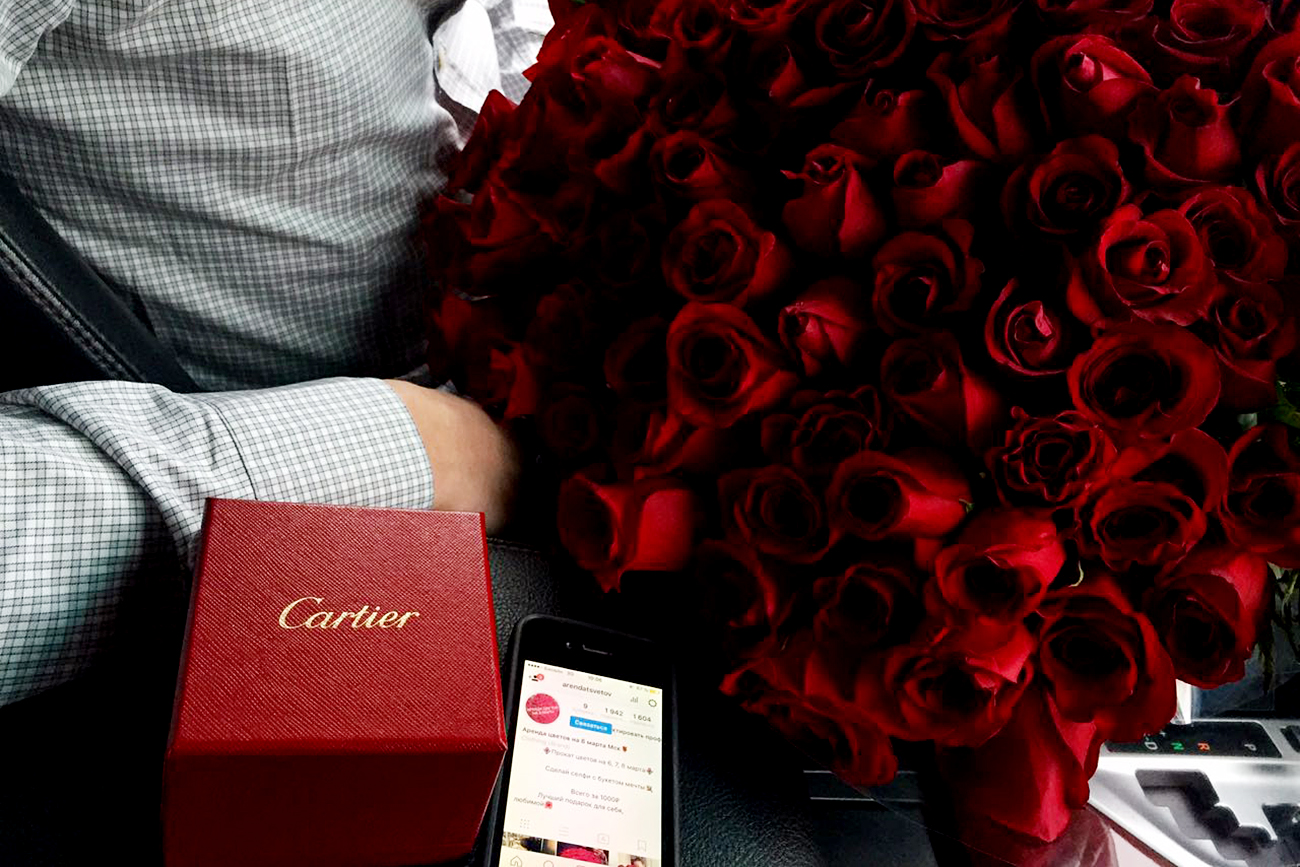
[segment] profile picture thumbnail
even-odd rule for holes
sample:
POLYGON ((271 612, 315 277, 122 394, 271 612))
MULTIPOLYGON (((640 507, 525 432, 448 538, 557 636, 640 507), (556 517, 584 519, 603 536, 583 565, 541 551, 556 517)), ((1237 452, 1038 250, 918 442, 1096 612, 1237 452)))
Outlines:
POLYGON ((560 708, 558 702, 548 694, 542 693, 535 693, 526 700, 525 709, 528 716, 535 722, 543 724, 554 722, 560 716, 560 708))

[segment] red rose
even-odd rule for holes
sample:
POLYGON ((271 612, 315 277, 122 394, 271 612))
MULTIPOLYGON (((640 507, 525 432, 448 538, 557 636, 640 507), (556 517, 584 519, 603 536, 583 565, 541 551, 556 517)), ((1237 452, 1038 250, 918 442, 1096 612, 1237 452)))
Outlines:
POLYGON ((1154 17, 1144 22, 1141 44, 1148 48, 1156 69, 1167 76, 1186 74, 1201 76, 1204 81, 1216 83, 1223 88, 1229 86, 1228 78, 1250 43, 1262 30, 1266 22, 1267 5, 1256 0, 1173 0, 1167 17, 1154 17))
POLYGON ((882 730, 903 740, 933 740, 942 746, 976 746, 988 740, 1005 725, 1033 675, 1034 638, 1021 624, 975 624, 961 629, 935 624, 923 625, 917 639, 886 651, 883 665, 863 665, 859 672, 856 694, 858 706, 875 708, 882 730))
POLYGON ((815 57, 811 57, 807 46, 781 39, 760 41, 750 48, 744 74, 746 83, 760 99, 770 103, 771 108, 786 111, 819 107, 839 96, 853 86, 851 82, 829 81, 818 73, 815 57))
POLYGON ((850 716, 846 698, 824 689, 815 689, 809 680, 818 679, 816 651, 806 634, 795 641, 793 649, 780 655, 751 658, 725 678, 720 688, 724 693, 739 698, 742 707, 765 718, 775 729, 849 783, 861 786, 877 785, 893 778, 898 768, 888 736, 862 716, 850 716))
POLYGON ((783 40, 803 9, 808 5, 808 0, 778 0, 774 3, 767 0, 732 0, 728 11, 731 18, 737 25, 756 38, 783 40))
POLYGON ((1279 153, 1268 156, 1258 165, 1254 174, 1254 181, 1260 197, 1284 232, 1293 239, 1300 230, 1300 141, 1286 147, 1279 153))
POLYGON ((955 338, 946 331, 931 336, 895 341, 887 350, 881 364, 882 391, 891 404, 926 431, 937 442, 951 445, 960 444, 978 450, 987 446, 1003 413, 1003 403, 1000 394, 982 379, 967 369, 955 338))
POLYGON ((658 286, 658 268, 665 231, 663 210, 657 205, 653 204, 639 209, 620 209, 604 214, 587 237, 570 242, 571 256, 590 263, 592 273, 589 280, 607 291, 603 296, 604 310, 610 310, 609 301, 622 292, 608 290, 638 289, 652 282, 658 286))
POLYGON ((1285 568, 1300 568, 1300 458, 1291 442, 1291 429, 1282 424, 1260 424, 1243 434, 1229 451, 1229 482, 1220 517, 1229 538, 1235 545, 1260 555, 1285 568))
POLYGON ((1058 507, 1069 507, 1086 495, 1090 489, 1105 477, 1106 469, 1115 460, 1116 450, 1105 432, 1079 413, 1066 411, 1052 417, 1033 417, 1016 407, 1012 412, 1014 424, 1006 433, 1003 444, 989 451, 986 459, 1001 500, 1006 504, 1058 507))
POLYGON ((763 419, 761 435, 764 453, 774 462, 788 464, 805 477, 815 479, 827 477, 845 460, 863 450, 883 448, 888 441, 889 423, 876 388, 864 384, 852 393, 833 391, 825 393, 809 390, 797 392, 784 412, 773 412, 763 419))
POLYGON ((927 91, 915 90, 898 93, 888 90, 880 90, 869 96, 865 93, 854 109, 831 130, 831 140, 864 155, 880 160, 892 159, 914 150, 923 149, 934 141, 934 116, 939 109, 927 91))
POLYGON ((779 288, 791 270, 793 262, 787 250, 774 234, 759 227, 743 208, 730 201, 712 200, 695 204, 684 221, 672 230, 663 248, 662 264, 664 276, 669 288, 691 301, 726 302, 740 306, 769 294, 779 288))
POLYGON ((589 369, 589 365, 600 362, 600 337, 605 304, 594 290, 583 284, 565 283, 540 298, 526 328, 525 341, 530 351, 547 369, 569 372, 589 369))
POLYGON ((1120 168, 1118 148, 1108 140, 1096 134, 1059 142, 1051 153, 1017 168, 1008 181, 1002 194, 1002 209, 1008 224, 1013 230, 1032 230, 1052 236, 1091 234, 1102 221, 1130 198, 1131 189, 1120 168))
POLYGON ((938 763, 943 779, 961 813, 971 821, 989 820, 1025 835, 1046 841, 1058 838, 1089 799, 1089 780, 1097 765, 1100 745, 1104 739, 1094 724, 1073 722, 1063 717, 1048 692, 1036 683, 1021 697, 1010 720, 995 737, 975 749, 946 749, 938 752, 938 763))
POLYGON ((426 224, 426 232, 441 239, 434 252, 434 262, 448 291, 459 291, 472 298, 488 297, 499 291, 516 289, 526 281, 535 280, 540 269, 545 269, 555 249, 533 212, 515 193, 500 183, 490 181, 475 195, 472 204, 463 204, 444 197, 438 197, 426 224))
POLYGON ((1207 318, 1213 329, 1212 342, 1219 360, 1223 386, 1222 404, 1239 412, 1252 412, 1265 409, 1277 402, 1277 362, 1294 350, 1297 344, 1297 333, 1294 319, 1278 291, 1269 283, 1225 283, 1221 288, 1207 318))
POLYGON ((895 644, 908 638, 919 621, 921 613, 917 579, 909 571, 887 563, 863 562, 852 565, 844 573, 819 578, 811 589, 818 608, 813 617, 813 631, 819 646, 826 648, 842 648, 841 654, 852 655, 877 646, 895 644))
POLYGON ((1107 738, 1121 741, 1134 740, 1163 727, 1175 713, 1174 672, 1169 658, 1145 615, 1133 608, 1114 577, 1100 572, 1071 587, 1052 593, 1039 608, 1043 617, 1038 663, 1063 718, 1079 722, 1094 721, 1107 738))
POLYGON ((1286 270, 1288 255, 1287 243, 1273 230, 1270 220, 1260 209, 1253 196, 1245 190, 1237 187, 1201 187, 1187 198, 1179 209, 1198 233, 1204 249, 1220 274, 1236 281, 1264 281, 1281 278, 1286 270))
POLYGON ((898 224, 904 228, 916 228, 930 225, 949 218, 970 216, 978 201, 977 193, 986 174, 987 164, 973 160, 946 161, 926 151, 914 150, 901 155, 894 164, 892 197, 898 224))
POLYGON ((667 345, 668 367, 668 404, 671 411, 695 425, 706 427, 727 427, 749 413, 768 410, 780 402, 797 387, 799 377, 784 368, 781 350, 769 341, 746 314, 730 304, 703 304, 691 302, 684 306, 670 326, 667 345))
POLYGON ((850 535, 869 540, 944 537, 964 520, 971 495, 968 482, 952 459, 937 450, 913 448, 892 456, 876 451, 864 451, 842 462, 831 480, 826 497, 832 531, 835 536, 850 535))
POLYGON ((1167 441, 1153 440, 1141 441, 1124 449, 1111 466, 1108 473, 1112 479, 1129 479, 1140 482, 1161 482, 1170 484, 1179 489, 1207 514, 1218 508, 1227 487, 1227 455, 1218 441, 1199 429, 1191 428, 1175 434, 1167 441))
POLYGON ((618 589, 623 573, 634 570, 673 571, 683 568, 693 555, 695 531, 700 522, 699 504, 693 491, 670 478, 647 479, 633 483, 600 484, 580 473, 566 480, 559 489, 557 511, 560 540, 580 568, 592 573, 605 591, 618 589))
POLYGON ((1240 106, 1241 130, 1253 153, 1278 154, 1296 142, 1296 130, 1300 128, 1300 31, 1293 31, 1267 42, 1256 56, 1241 88, 1240 106))
POLYGON ((1170 574, 1160 579, 1146 595, 1145 608, 1167 650, 1179 679, 1208 690, 1242 678, 1246 661, 1252 656, 1258 629, 1267 628, 1266 617, 1272 595, 1267 562, 1260 556, 1225 546, 1195 551, 1170 574))
POLYGON ((690 61, 706 66, 716 66, 724 60, 731 45, 736 28, 731 20, 725 3, 720 0, 662 0, 655 7, 650 20, 650 33, 667 40, 670 55, 681 51, 690 61))
POLYGON ((1068 305, 1077 318, 1096 329, 1137 318, 1152 321, 1167 321, 1187 326, 1205 315, 1215 284, 1213 267, 1192 224, 1178 211, 1164 210, 1144 215, 1137 205, 1126 205, 1107 218, 1096 246, 1081 255, 1067 290, 1068 305))
POLYGON ((1055 524, 1047 513, 1023 509, 1002 509, 981 510, 962 529, 957 541, 940 552, 935 562, 935 579, 929 586, 929 591, 943 610, 954 612, 960 620, 983 617, 1010 623, 1020 621, 1036 609, 1065 563, 1066 555, 1055 524))
POLYGON ((1087 34, 1063 36, 1049 41, 1036 50, 1030 64, 1032 83, 1039 97, 1042 114, 1052 130, 1060 134, 1100 133, 1110 138, 1117 138, 1125 132, 1128 115, 1136 100, 1142 95, 1155 92, 1149 73, 1132 57, 1105 36, 1087 34))
POLYGON ((1194 500, 1172 483, 1156 481, 1126 481, 1099 488, 1077 508, 1080 550, 1087 556, 1099 558, 1115 571, 1124 571, 1135 565, 1150 567, 1167 567, 1183 558, 1200 542, 1207 528, 1206 515, 1194 500))
POLYGON ((718 140, 734 129, 738 118, 737 110, 730 96, 730 88, 720 74, 683 72, 667 78, 651 104, 649 124, 654 133, 661 136, 680 130, 692 130, 708 138, 718 140))
POLYGON ((945 40, 979 41, 976 37, 982 32, 1003 30, 1017 4, 1011 0, 981 0, 973 3, 957 2, 950 0, 917 0, 917 23, 931 40, 945 40))
POLYGON ((1070 392, 1076 410, 1121 440, 1161 438, 1202 423, 1216 404, 1219 396, 1218 364, 1213 351, 1191 333, 1177 326, 1142 322, 1116 326, 1103 333, 1088 351, 1076 358, 1069 371, 1070 392))
POLYGON ((513 122, 516 105, 499 91, 493 89, 487 96, 476 120, 470 137, 463 148, 449 160, 447 184, 443 192, 448 195, 461 191, 476 193, 497 161, 506 142, 512 138, 515 131, 513 122))
POLYGON ((563 461, 577 460, 593 451, 601 445, 604 413, 592 394, 578 386, 560 384, 553 387, 542 401, 537 424, 539 438, 551 454, 563 461))
POLYGON ((1005 370, 1021 377, 1044 377, 1061 375, 1069 368, 1080 346, 1086 344, 1087 334, 1066 313, 1055 298, 1044 299, 1024 289, 1016 278, 1007 284, 991 307, 985 323, 985 345, 991 359, 1005 370))
POLYGON ((684 421, 678 416, 663 409, 630 403, 622 405, 610 447, 611 457, 622 475, 640 478, 680 473, 699 475, 714 474, 731 464, 730 458, 735 454, 737 438, 733 430, 710 427, 696 427, 684 421))
POLYGON ((787 562, 810 563, 819 559, 830 546, 830 535, 822 501, 797 472, 785 466, 769 466, 764 468, 735 470, 723 476, 717 483, 723 523, 729 539, 752 547, 761 553, 787 562))
POLYGON ((651 166, 657 181, 675 195, 688 200, 726 199, 737 202, 744 202, 752 193, 753 183, 744 169, 740 168, 719 144, 691 131, 678 131, 657 141, 651 151, 651 166))
POLYGON ((832 277, 815 283, 782 311, 779 320, 779 333, 786 350, 798 362, 806 376, 815 377, 825 370, 849 366, 856 360, 864 337, 870 325, 869 318, 864 312, 867 302, 863 288, 848 278, 832 277))
POLYGON ((772 635, 787 619, 793 600, 784 580, 752 546, 724 540, 711 539, 698 544, 694 558, 695 573, 701 578, 695 585, 705 598, 695 609, 702 615, 725 624, 728 629, 737 632, 753 633, 752 641, 760 642, 772 635))
POLYGON ((916 22, 911 0, 877 0, 867 5, 858 0, 830 0, 818 8, 813 24, 813 34, 816 46, 839 78, 845 80, 860 79, 890 64, 900 56, 910 40, 916 22))
POLYGON ((860 257, 882 238, 887 228, 885 217, 862 176, 871 165, 859 154, 837 145, 824 144, 807 153, 802 173, 785 173, 788 178, 802 180, 802 195, 785 203, 782 215, 787 230, 800 248, 819 256, 860 257))
POLYGON ((1124 25, 1142 18, 1150 12, 1153 5, 1152 0, 1036 0, 1039 12, 1057 31, 1082 31, 1086 29, 1089 34, 1113 34, 1121 30, 1124 25))
POLYGON ((620 398, 644 404, 660 404, 667 398, 667 360, 666 347, 669 324, 657 316, 636 321, 608 346, 604 360, 603 371, 608 385, 620 398))
POLYGON ((1004 72, 1004 59, 997 54, 972 56, 940 54, 930 66, 927 75, 943 96, 959 141, 975 155, 985 160, 1007 162, 1021 160, 1034 150, 1034 141, 1024 103, 1022 72, 1004 72))
POLYGON ((537 380, 534 361, 526 351, 525 346, 503 338, 478 342, 468 349, 464 364, 465 376, 465 394, 507 420, 537 412, 541 396, 541 388, 537 380))
POLYGON ((873 257, 874 285, 872 304, 879 326, 891 335, 930 331, 941 329, 970 307, 979 291, 983 264, 969 253, 974 235, 973 227, 964 220, 945 220, 939 225, 920 231, 903 232, 888 240, 873 257))
POLYGON ((1158 94, 1142 96, 1136 103, 1129 117, 1128 136, 1145 154, 1145 175, 1148 183, 1158 187, 1177 188, 1204 182, 1222 182, 1232 177, 1240 161, 1239 144, 1228 115, 1228 105, 1221 105, 1214 90, 1201 87, 1197 79, 1183 75, 1168 89, 1158 94))

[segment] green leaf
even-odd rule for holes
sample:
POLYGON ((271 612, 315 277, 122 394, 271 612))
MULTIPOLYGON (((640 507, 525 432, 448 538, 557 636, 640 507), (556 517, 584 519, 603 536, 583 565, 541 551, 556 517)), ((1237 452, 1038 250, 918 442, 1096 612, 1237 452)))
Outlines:
POLYGON ((1277 391, 1278 401, 1276 405, 1263 412, 1263 416, 1282 423, 1293 428, 1300 428, 1300 409, 1297 409, 1296 403, 1300 401, 1300 383, 1290 383, 1279 380, 1277 384, 1277 391))

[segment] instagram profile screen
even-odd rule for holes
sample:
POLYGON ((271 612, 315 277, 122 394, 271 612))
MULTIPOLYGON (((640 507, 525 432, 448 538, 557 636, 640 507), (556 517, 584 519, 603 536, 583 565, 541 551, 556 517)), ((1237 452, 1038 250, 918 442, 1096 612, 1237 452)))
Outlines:
POLYGON ((662 855, 662 726, 663 694, 660 688, 525 660, 499 861, 500 867, 566 867, 589 863, 637 867, 659 867, 662 855))

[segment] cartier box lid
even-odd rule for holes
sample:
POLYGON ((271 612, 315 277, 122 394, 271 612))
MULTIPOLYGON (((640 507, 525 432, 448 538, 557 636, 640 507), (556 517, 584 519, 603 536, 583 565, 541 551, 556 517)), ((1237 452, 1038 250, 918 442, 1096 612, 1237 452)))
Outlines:
POLYGON ((210 501, 193 594, 190 624, 169 754, 294 754, 501 751, 504 747, 496 640, 482 515, 471 513, 370 509, 216 499, 210 501))

